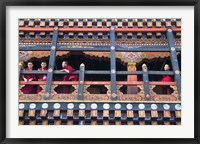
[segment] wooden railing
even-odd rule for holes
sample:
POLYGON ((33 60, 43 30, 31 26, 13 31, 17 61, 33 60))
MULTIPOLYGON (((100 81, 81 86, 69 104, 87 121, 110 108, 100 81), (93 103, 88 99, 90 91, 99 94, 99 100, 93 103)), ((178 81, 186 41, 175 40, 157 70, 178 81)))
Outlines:
MULTIPOLYGON (((149 97, 146 96, 144 90, 144 82, 142 81, 126 82, 128 81, 118 81, 116 82, 117 86, 116 101, 121 101, 119 102, 128 101, 133 101, 131 102, 138 101, 180 101, 180 99, 178 95, 176 84, 176 82, 163 82, 153 81, 149 82, 149 85, 150 93, 149 97), (119 89, 124 86, 137 86, 139 90, 140 91, 136 94, 125 94, 119 89), (163 86, 168 86, 172 89, 172 93, 170 94, 157 94, 154 89, 154 88, 158 87, 162 87, 163 86)), ((84 84, 83 97, 82 101, 96 101, 100 102, 107 101, 112 101, 111 92, 111 82, 109 81, 86 81, 82 84, 84 84), (91 86, 104 86, 107 90, 105 94, 91 94, 87 89, 91 86)), ((78 88, 79 82, 77 81, 52 81, 51 86, 50 102, 51 100, 74 101, 80 101, 80 99, 78 99, 78 88), (66 94, 58 94, 55 90, 55 88, 60 85, 71 85, 74 90, 70 93, 66 94)), ((33 101, 36 100, 43 100, 43 96, 45 92, 44 90, 46 85, 46 81, 34 81, 30 82, 20 81, 19 83, 21 88, 27 84, 30 85, 34 85, 38 86, 39 84, 42 89, 43 89, 40 93, 36 94, 23 94, 20 90, 19 98, 20 96, 20 100, 24 101, 29 100, 33 101)))

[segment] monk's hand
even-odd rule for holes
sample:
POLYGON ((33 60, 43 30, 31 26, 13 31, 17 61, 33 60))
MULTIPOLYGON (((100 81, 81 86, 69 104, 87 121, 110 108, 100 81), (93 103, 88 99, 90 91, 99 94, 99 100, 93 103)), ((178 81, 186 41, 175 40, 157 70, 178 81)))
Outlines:
POLYGON ((64 72, 66 71, 63 69, 59 71, 64 72))
POLYGON ((46 76, 43 76, 43 80, 47 79, 46 78, 46 76))
POLYGON ((24 81, 27 82, 27 79, 25 78, 24 77, 24 81))
POLYGON ((34 79, 32 78, 28 80, 30 81, 28 82, 30 82, 34 79))

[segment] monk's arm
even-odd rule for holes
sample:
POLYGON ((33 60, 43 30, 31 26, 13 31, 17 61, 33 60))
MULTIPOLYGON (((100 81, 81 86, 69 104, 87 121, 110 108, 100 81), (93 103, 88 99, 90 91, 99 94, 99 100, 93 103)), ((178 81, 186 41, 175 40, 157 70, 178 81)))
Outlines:
POLYGON ((68 66, 66 70, 68 70, 68 73, 71 73, 75 70, 70 66, 68 66))
POLYGON ((69 70, 65 69, 63 69, 59 71, 70 73, 69 72, 69 70))
POLYGON ((25 82, 27 82, 27 80, 24 76, 23 74, 22 77, 25 82))

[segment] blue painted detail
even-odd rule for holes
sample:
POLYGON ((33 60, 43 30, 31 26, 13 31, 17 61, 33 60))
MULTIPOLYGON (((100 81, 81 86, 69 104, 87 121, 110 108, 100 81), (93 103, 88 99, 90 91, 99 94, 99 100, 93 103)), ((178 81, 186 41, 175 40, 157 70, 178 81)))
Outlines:
POLYGON ((110 60, 111 58, 110 62, 110 66, 111 74, 110 73, 111 77, 111 96, 113 100, 116 100, 116 91, 117 93, 116 86, 116 63, 115 48, 115 31, 113 27, 111 27, 110 34, 110 60))
POLYGON ((167 37, 169 45, 170 50, 171 48, 170 54, 171 58, 172 68, 175 74, 175 80, 176 82, 179 95, 181 98, 181 78, 179 66, 177 57, 176 50, 174 47, 175 47, 175 42, 174 38, 173 33, 171 30, 171 27, 167 27, 167 37), (180 73, 175 73, 178 72, 180 73))
POLYGON ((58 31, 59 30, 55 29, 54 28, 52 41, 52 45, 51 48, 52 46, 55 47, 51 49, 50 55, 48 68, 49 70, 52 69, 52 73, 51 71, 47 71, 47 77, 46 86, 44 98, 46 100, 50 99, 51 89, 51 85, 53 77, 53 73, 55 62, 56 55, 57 43, 58 35, 58 31))
MULTIPOLYGON (((130 46, 132 47, 124 46, 115 46, 115 51, 120 52, 169 52, 170 50, 169 46, 130 46)), ((110 46, 89 46, 91 45, 75 47, 71 46, 65 46, 57 45, 57 51, 105 51, 109 52, 110 50, 110 46)), ((47 45, 19 45, 19 51, 49 51, 52 49, 47 45)), ((180 48, 176 48, 176 51, 179 52, 182 50, 180 48)), ((136 54, 131 53, 131 55, 133 55, 134 56, 136 54)), ((21 54, 23 57, 24 55, 23 53, 23 55, 21 54)))
POLYGON ((144 63, 142 66, 143 75, 144 89, 144 93, 146 97, 146 100, 150 100, 150 93, 149 82, 148 69, 146 65, 144 63))
POLYGON ((78 91, 78 100, 83 100, 84 98, 83 99, 84 85, 84 80, 85 66, 81 64, 80 66, 79 77, 78 91))
MULTIPOLYGON (((80 104, 84 104, 85 106, 84 110, 92 110, 91 107, 91 105, 95 102, 48 102, 48 106, 47 108, 43 108, 42 105, 45 103, 41 102, 35 102, 36 108, 35 106, 34 110, 44 110, 42 109, 49 110, 55 110, 54 106, 56 103, 60 105, 59 110, 68 110, 68 104, 73 104, 72 110, 80 110, 80 104)), ((152 109, 152 103, 144 103, 144 109, 142 109, 142 110, 147 111, 155 110, 158 111, 164 111, 164 105, 169 105, 169 111, 181 111, 181 109, 177 109, 176 106, 178 104, 180 105, 180 103, 156 103, 153 105, 156 105, 156 109, 152 109)), ((122 102, 124 103, 118 103, 121 105, 120 110, 127 110, 127 106, 128 104, 131 105, 131 109, 128 110, 136 110, 136 111, 140 110, 139 105, 143 104, 141 103, 128 103, 122 102)), ((20 102, 20 104, 24 104, 24 107, 19 110, 30 110, 30 104, 33 104, 33 102, 26 102, 24 103, 20 102)), ((103 107, 105 103, 101 102, 97 102, 95 103, 97 106, 97 110, 102 110, 105 108, 103 107)), ((108 104, 109 106, 109 110, 116 110, 116 106, 115 108, 116 103, 109 102, 105 104, 108 104)))

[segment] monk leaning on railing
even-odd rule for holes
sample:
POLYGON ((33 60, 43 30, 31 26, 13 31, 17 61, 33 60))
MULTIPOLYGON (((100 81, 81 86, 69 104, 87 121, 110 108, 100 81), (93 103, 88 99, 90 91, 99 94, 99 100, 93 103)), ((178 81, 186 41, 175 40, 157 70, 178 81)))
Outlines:
MULTIPOLYGON (((67 64, 69 63, 67 61, 63 61, 62 64, 62 68, 64 68, 59 71, 65 72, 68 74, 64 75, 62 80, 65 81, 77 81, 78 77, 77 75, 73 75, 69 74, 71 73, 76 70, 71 66, 67 64)), ((59 86, 55 88, 55 91, 58 93, 70 93, 70 90, 71 86, 69 85, 59 85, 59 86)))

